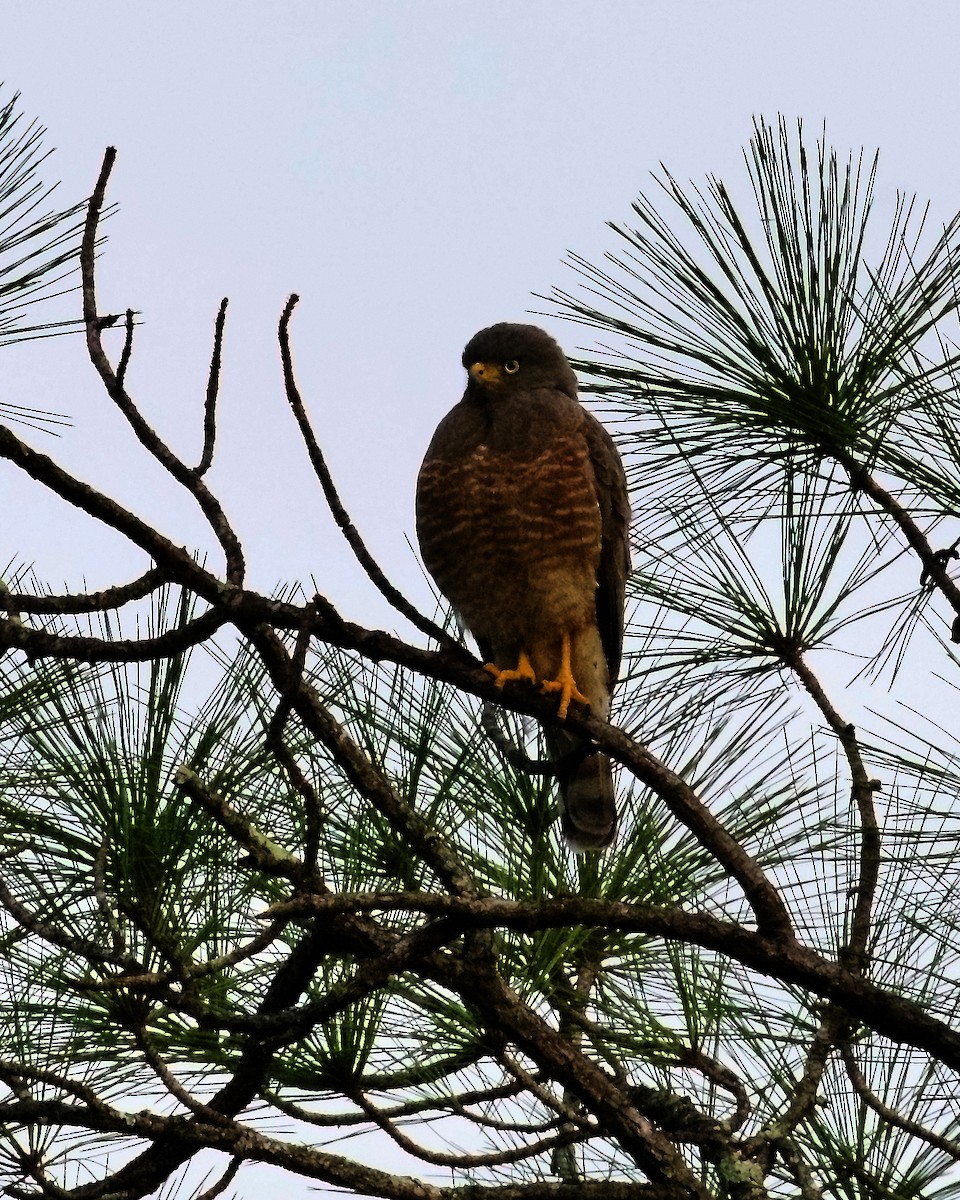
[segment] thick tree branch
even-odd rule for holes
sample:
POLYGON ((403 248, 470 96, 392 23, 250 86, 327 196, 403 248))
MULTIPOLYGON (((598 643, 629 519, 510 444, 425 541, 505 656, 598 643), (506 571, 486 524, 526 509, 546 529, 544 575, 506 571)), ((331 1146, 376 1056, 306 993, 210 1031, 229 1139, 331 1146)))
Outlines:
POLYGON ((628 904, 582 896, 549 898, 530 904, 492 897, 474 898, 415 892, 411 893, 341 893, 325 896, 304 896, 273 906, 263 915, 270 919, 340 912, 408 911, 448 917, 463 928, 508 928, 526 934, 549 928, 584 926, 639 933, 696 944, 717 951, 784 983, 798 984, 825 999, 833 999, 857 1019, 865 1021, 890 1040, 922 1048, 955 1070, 960 1071, 960 1034, 906 998, 895 995, 795 942, 787 943, 704 913, 690 913, 678 908, 628 904))
POLYGON ((264 624, 243 629, 258 651, 278 691, 291 697, 291 703, 306 727, 333 756, 356 789, 388 819, 393 827, 437 874, 446 887, 456 894, 471 895, 477 892, 474 881, 450 845, 424 821, 413 805, 404 799, 349 736, 313 688, 296 673, 291 657, 274 631, 264 624))
MULTIPOLYGON (((462 1000, 490 1027, 498 1030, 562 1084, 565 1090, 578 1097, 608 1136, 614 1138, 653 1182, 663 1188, 663 1195, 694 1200, 709 1200, 709 1194, 686 1165, 675 1146, 633 1104, 626 1093, 598 1065, 530 1009, 500 976, 493 964, 471 963, 467 966, 458 963, 452 976, 458 978, 462 1000)), ((436 977, 450 976, 444 969, 436 977)))

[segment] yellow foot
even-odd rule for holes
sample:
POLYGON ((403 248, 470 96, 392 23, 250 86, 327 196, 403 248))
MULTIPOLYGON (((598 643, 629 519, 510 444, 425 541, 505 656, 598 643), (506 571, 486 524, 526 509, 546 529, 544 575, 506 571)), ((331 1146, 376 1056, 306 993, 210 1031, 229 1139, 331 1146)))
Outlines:
POLYGON ((556 679, 543 681, 541 687, 544 692, 560 691, 560 702, 558 708, 558 715, 561 719, 566 717, 571 699, 589 707, 590 701, 578 688, 571 669, 571 642, 569 633, 565 631, 562 636, 561 657, 561 665, 556 679))
POLYGON ((525 651, 521 650, 519 655, 517 667, 513 669, 502 670, 492 663, 485 664, 485 669, 493 675, 497 688, 502 688, 506 682, 516 680, 523 680, 536 684, 536 674, 525 651))

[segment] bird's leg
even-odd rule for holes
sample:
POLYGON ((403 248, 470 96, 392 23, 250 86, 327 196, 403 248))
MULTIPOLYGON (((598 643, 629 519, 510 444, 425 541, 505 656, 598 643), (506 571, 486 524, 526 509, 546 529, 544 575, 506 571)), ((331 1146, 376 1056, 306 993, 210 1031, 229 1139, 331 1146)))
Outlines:
POLYGON ((493 675, 497 688, 502 688, 506 682, 514 680, 523 680, 536 684, 536 675, 525 650, 521 648, 518 659, 517 668, 502 670, 492 663, 485 664, 485 669, 493 675))
POLYGON ((572 672, 571 663, 571 636, 567 630, 562 634, 561 657, 560 669, 555 679, 542 681, 542 690, 546 692, 559 691, 561 694, 558 709, 558 716, 562 718, 566 717, 570 701, 574 700, 589 707, 590 701, 578 688, 572 672))

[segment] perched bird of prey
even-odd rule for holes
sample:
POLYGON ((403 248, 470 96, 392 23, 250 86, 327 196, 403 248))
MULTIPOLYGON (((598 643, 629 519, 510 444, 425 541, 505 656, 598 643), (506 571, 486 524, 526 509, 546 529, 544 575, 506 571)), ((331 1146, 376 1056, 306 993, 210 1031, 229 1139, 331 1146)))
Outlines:
MULTIPOLYGON (((621 657, 625 582, 629 566, 629 501, 623 466, 611 436, 578 401, 576 377, 559 346, 546 332, 532 325, 500 323, 478 332, 466 346, 462 360, 469 376, 463 399, 441 420, 424 459, 417 485, 417 532, 425 565, 476 640, 498 685, 521 679, 558 695, 558 716, 565 717, 571 703, 588 704, 592 712, 606 720, 621 657)), ((548 732, 551 756, 562 760, 558 770, 563 830, 576 849, 598 849, 610 844, 616 832, 617 816, 610 761, 565 732, 548 732)))

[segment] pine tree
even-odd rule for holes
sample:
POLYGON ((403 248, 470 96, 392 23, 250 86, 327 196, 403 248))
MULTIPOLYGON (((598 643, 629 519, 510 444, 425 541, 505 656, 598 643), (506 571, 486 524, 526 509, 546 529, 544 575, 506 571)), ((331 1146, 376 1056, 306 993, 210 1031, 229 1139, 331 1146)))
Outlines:
MULTIPOLYGON (((131 313, 115 366, 102 345, 93 263, 113 152, 86 208, 82 250, 83 322, 93 367, 141 445, 197 501, 219 551, 209 565, 0 426, 0 458, 141 549, 149 564, 139 578, 99 593, 54 593, 25 567, 10 567, 0 600, 0 899, 2 927, 0 1170, 8 1195, 76 1199, 261 1193, 247 1165, 262 1162, 300 1178, 277 1185, 410 1200, 948 1197, 960 1193, 958 935, 957 581, 960 434, 955 323, 960 302, 960 215, 930 234, 926 211, 902 196, 876 217, 877 160, 839 156, 799 128, 758 122, 746 158, 750 189, 680 184, 664 170, 601 267, 574 256, 577 283, 550 296, 551 311, 598 341, 577 365, 599 411, 617 431, 632 487, 635 556, 626 665, 611 726, 578 712, 567 720, 620 764, 622 834, 608 853, 574 856, 560 838, 541 730, 556 702, 521 686, 500 695, 447 616, 424 617, 380 573, 341 506, 299 393, 290 354, 291 297, 279 325, 284 388, 331 511, 372 580, 419 632, 412 641, 364 627, 297 587, 269 597, 246 587, 242 542, 205 478, 214 457, 224 303, 217 320, 199 460, 190 467, 150 427, 124 381, 135 332, 131 313)), ((72 211, 40 230, 36 264, 1 293, 15 307, 67 269, 72 211)))

